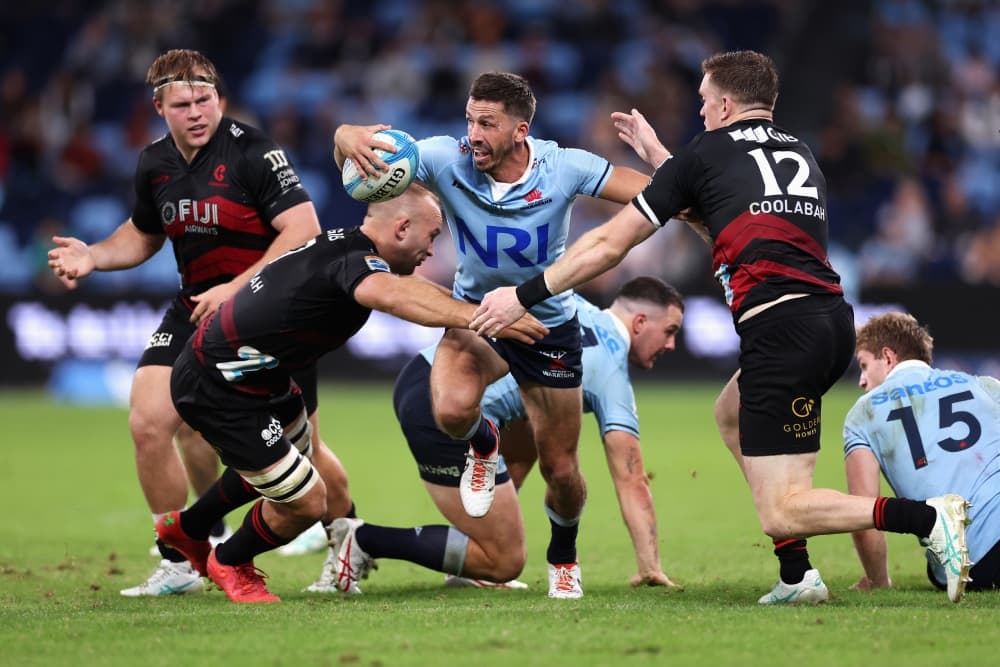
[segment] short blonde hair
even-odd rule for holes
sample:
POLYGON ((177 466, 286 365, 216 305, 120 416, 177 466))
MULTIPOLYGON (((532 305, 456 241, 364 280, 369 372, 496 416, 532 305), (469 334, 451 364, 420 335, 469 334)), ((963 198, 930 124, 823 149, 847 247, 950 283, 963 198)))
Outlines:
POLYGON ((926 328, 911 315, 900 312, 891 312, 872 317, 858 330, 856 340, 856 351, 867 351, 879 359, 884 348, 892 349, 900 361, 914 359, 922 361, 928 364, 932 364, 933 340, 926 328))
POLYGON ((219 76, 213 63, 206 57, 198 51, 185 49, 173 49, 162 54, 155 59, 147 72, 146 83, 154 88, 154 96, 158 99, 162 97, 162 87, 171 83, 180 82, 217 86, 219 82, 219 76))

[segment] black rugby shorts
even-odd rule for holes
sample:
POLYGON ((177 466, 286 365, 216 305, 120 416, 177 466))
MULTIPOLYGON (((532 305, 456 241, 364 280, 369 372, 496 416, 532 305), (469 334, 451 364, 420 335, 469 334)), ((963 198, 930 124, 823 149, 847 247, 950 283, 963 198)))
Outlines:
POLYGON ((290 391, 276 396, 248 394, 211 377, 197 360, 191 348, 185 348, 174 364, 171 376, 171 395, 178 414, 216 450, 223 464, 240 470, 259 471, 277 462, 293 447, 283 429, 300 416, 305 406, 300 392, 290 385, 290 391))
MULTIPOLYGON (((180 299, 175 299, 167 309, 157 329, 151 336, 136 367, 151 366, 173 366, 197 326, 189 321, 191 312, 180 299)), ((294 373, 292 377, 300 389, 305 402, 308 415, 312 415, 318 409, 318 381, 316 365, 294 373)))
POLYGON ((845 372, 854 355, 855 333, 852 307, 839 296, 812 295, 776 304, 737 326, 740 337, 740 374, 738 382, 740 391, 739 422, 741 451, 747 457, 814 452, 820 449, 821 411, 822 397, 845 372))

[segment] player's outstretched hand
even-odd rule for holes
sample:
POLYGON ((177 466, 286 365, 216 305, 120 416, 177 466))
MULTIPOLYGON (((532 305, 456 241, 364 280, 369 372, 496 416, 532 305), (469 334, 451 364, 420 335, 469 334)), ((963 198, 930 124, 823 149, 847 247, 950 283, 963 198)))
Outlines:
POLYGON ((205 319, 211 316, 225 300, 229 298, 238 290, 238 286, 235 286, 231 283, 225 283, 215 286, 198 295, 191 296, 191 301, 196 304, 189 319, 192 323, 199 324, 205 319))
POLYGON ((355 166, 367 176, 378 177, 380 171, 387 172, 389 168, 387 163, 376 155, 375 149, 380 149, 392 153, 396 153, 396 148, 393 144, 373 139, 374 134, 380 131, 391 129, 392 125, 380 124, 366 126, 352 125, 342 125, 336 130, 334 138, 335 147, 346 158, 352 160, 355 166))
POLYGON ((48 266, 52 269, 55 276, 69 289, 75 289, 78 280, 86 276, 95 269, 95 262, 87 244, 77 238, 54 236, 52 240, 56 247, 48 252, 48 266))
POLYGON ((655 131, 645 118, 638 110, 633 108, 630 113, 618 112, 613 112, 611 116, 615 127, 621 140, 633 148, 637 155, 645 162, 655 168, 670 156, 669 152, 657 138, 655 131))
POLYGON ((523 316, 527 311, 521 304, 517 297, 515 287, 501 287, 488 292, 485 296, 473 316, 469 327, 482 336, 496 337, 501 330, 509 326, 523 316))
POLYGON ((491 337, 512 339, 525 344, 534 344, 535 341, 542 338, 550 332, 542 323, 529 313, 526 313, 510 325, 493 334, 491 337))
POLYGON ((657 586, 661 586, 683 590, 683 586, 679 585, 674 582, 662 571, 659 571, 647 574, 636 574, 630 580, 630 585, 634 587, 645 586, 653 587, 657 586))

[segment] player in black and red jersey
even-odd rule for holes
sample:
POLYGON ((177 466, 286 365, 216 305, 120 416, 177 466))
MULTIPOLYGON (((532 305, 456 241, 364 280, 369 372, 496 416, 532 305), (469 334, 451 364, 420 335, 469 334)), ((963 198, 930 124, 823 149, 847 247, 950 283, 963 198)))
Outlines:
MULTIPOLYGON (((926 537, 954 580, 968 570, 964 536, 965 502, 956 496, 922 501, 852 496, 811 486, 820 439, 821 398, 850 364, 854 342, 853 315, 827 257, 828 226, 825 179, 806 144, 772 122, 778 91, 778 75, 770 58, 752 51, 719 53, 702 62, 701 112, 706 130, 673 156, 658 141, 646 142, 650 129, 638 113, 613 115, 622 139, 658 168, 647 188, 611 220, 581 237, 560 260, 521 286, 500 288, 486 295, 471 326, 484 335, 521 315, 531 305, 588 280, 619 263, 626 253, 680 213, 700 221, 712 245, 714 271, 722 286, 741 340, 740 369, 721 399, 738 412, 739 453, 734 451, 748 482, 762 527, 779 548, 800 552, 782 561, 782 579, 760 603, 821 602, 828 598, 826 586, 805 555, 803 537, 873 528, 926 537)), ((959 600, 964 584, 954 586, 959 600)))
MULTIPOLYGON (((214 446, 227 468, 215 487, 184 512, 170 512, 157 523, 158 538, 185 554, 197 568, 222 588, 233 602, 277 602, 252 564, 256 554, 284 545, 326 513, 325 486, 308 459, 309 439, 298 437, 306 420, 302 398, 292 378, 295 372, 310 367, 324 354, 341 346, 365 324, 373 308, 427 326, 467 327, 475 306, 453 298, 442 287, 420 278, 406 277, 432 253, 433 242, 442 229, 443 213, 437 195, 414 183, 399 198, 371 205, 360 228, 331 230, 268 264, 207 320, 202 322, 174 364, 170 389, 176 410, 214 446), (261 495, 232 537, 212 550, 207 539, 210 527, 227 512, 261 495)), ((503 334, 529 344, 548 330, 530 315, 503 334)))
MULTIPOLYGON (((267 262, 314 237, 321 231, 315 209, 283 150, 257 129, 223 116, 217 85, 220 80, 213 64, 197 51, 173 50, 158 56, 147 73, 147 83, 153 87, 153 105, 168 127, 168 134, 144 149, 140 156, 135 178, 136 203, 131 217, 106 239, 89 246, 76 238, 54 237, 55 248, 49 252, 49 266, 70 289, 93 270, 111 271, 132 268, 150 259, 170 238, 181 279, 181 289, 148 343, 138 365, 131 390, 129 423, 135 449, 138 477, 155 523, 160 515, 185 507, 188 492, 184 466, 171 440, 182 424, 169 398, 170 368, 197 324, 211 314, 267 262)), ((336 516, 352 515, 346 474, 334 455, 321 443, 315 423, 316 382, 314 369, 304 369, 300 382, 306 396, 313 425, 317 465, 330 487, 331 512, 336 516)), ((202 580, 177 552, 159 545, 163 559, 144 584, 121 591, 126 596, 177 594, 202 591, 202 580)))

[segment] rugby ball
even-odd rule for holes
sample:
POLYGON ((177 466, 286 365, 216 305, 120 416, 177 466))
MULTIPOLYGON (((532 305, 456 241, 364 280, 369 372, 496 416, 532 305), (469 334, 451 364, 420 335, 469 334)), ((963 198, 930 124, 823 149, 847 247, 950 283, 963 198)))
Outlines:
POLYGON ((351 159, 345 160, 342 170, 342 180, 344 188, 353 199, 368 203, 381 202, 402 194, 415 177, 419 163, 419 150, 414 138, 406 132, 394 129, 378 131, 372 136, 375 140, 394 145, 397 150, 396 154, 376 148, 375 152, 389 167, 387 172, 379 172, 378 176, 364 179, 351 159))

